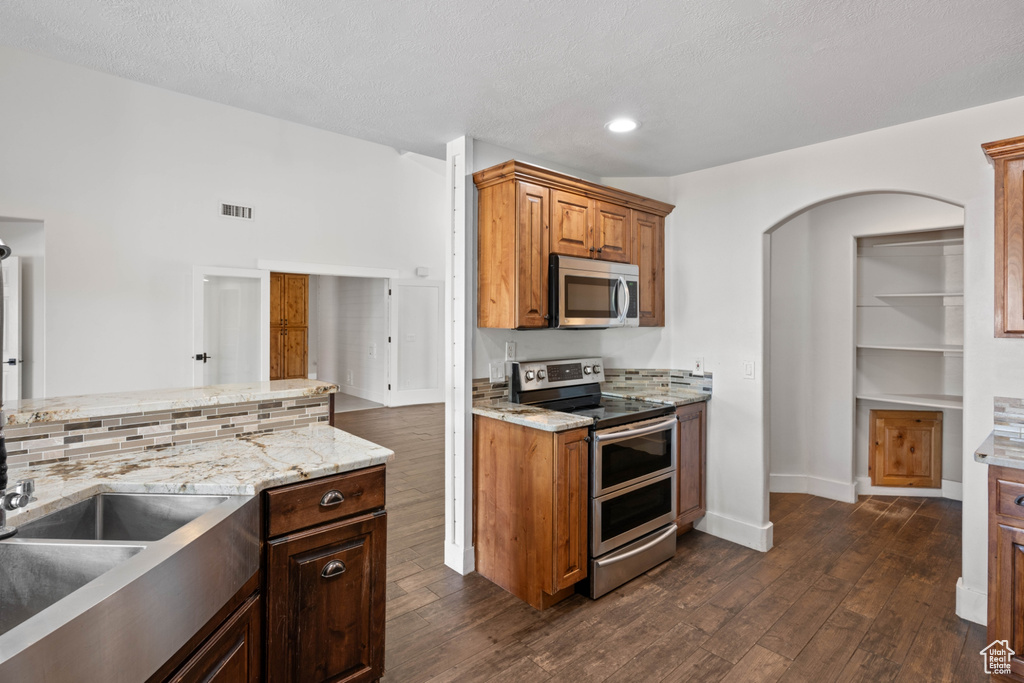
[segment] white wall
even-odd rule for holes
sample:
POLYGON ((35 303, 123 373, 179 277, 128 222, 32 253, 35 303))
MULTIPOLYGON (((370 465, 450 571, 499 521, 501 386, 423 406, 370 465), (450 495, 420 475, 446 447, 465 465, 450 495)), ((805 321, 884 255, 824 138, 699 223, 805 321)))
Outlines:
MULTIPOLYGON (((854 429, 855 393, 855 303, 856 237, 962 225, 962 208, 929 198, 902 194, 871 194, 839 199, 816 206, 783 223, 771 232, 770 419, 771 490, 801 490, 852 502, 855 498, 855 476, 867 476, 867 436, 854 429)), ((961 420, 961 411, 950 410, 944 419, 950 431, 946 443, 956 443, 957 450, 944 452, 944 479, 960 482, 962 452, 959 431, 951 422, 961 420)), ((866 407, 859 424, 866 429, 866 407)), ((885 409, 900 409, 891 405, 873 405, 885 409)))
POLYGON ((381 403, 387 402, 389 321, 387 311, 387 297, 388 281, 384 279, 318 276, 319 359, 318 378, 338 384, 341 392, 381 403), (376 356, 371 358, 370 351, 371 344, 376 348, 376 356))
POLYGON ((1024 342, 993 338, 993 171, 978 145, 1021 134, 1024 97, 980 107, 672 178, 676 243, 669 258, 677 275, 676 295, 668 311, 674 363, 703 353, 708 367, 716 373, 714 399, 709 403, 708 524, 715 529, 727 528, 734 538, 768 536, 762 368, 764 358, 763 281, 763 233, 797 211, 831 198, 884 189, 937 197, 965 207, 965 257, 963 587, 958 593, 958 613, 983 622, 986 575, 986 468, 974 462, 971 454, 992 429, 993 395, 1021 396, 1024 392, 1024 342), (744 360, 758 361, 757 380, 743 380, 744 360))
POLYGON ((32 398, 42 393, 45 375, 45 331, 44 327, 45 305, 45 260, 44 227, 42 223, 0 217, 0 237, 12 250, 13 255, 21 257, 21 294, 22 374, 21 398, 32 398))
POLYGON ((416 265, 443 272, 445 255, 444 162, 217 104, 0 47, 0 150, 0 215, 43 221, 46 227, 47 396, 191 385, 192 321, 191 268, 194 264, 252 268, 258 259, 399 269, 401 277, 412 277, 416 265), (221 201, 253 205, 256 219, 250 223, 218 216, 221 201))

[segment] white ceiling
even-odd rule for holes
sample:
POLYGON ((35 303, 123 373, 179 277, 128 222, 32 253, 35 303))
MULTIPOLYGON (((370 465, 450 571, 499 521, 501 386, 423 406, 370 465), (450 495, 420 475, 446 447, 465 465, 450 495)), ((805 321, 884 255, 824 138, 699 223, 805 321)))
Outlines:
POLYGON ((1024 95, 1024 2, 1017 0, 580 0, 450 0, 4 0, 0 5, 0 42, 160 87, 433 156, 444 156, 444 142, 464 134, 600 176, 670 175, 1024 95), (602 124, 618 115, 634 115, 643 125, 627 137, 606 132, 602 124))

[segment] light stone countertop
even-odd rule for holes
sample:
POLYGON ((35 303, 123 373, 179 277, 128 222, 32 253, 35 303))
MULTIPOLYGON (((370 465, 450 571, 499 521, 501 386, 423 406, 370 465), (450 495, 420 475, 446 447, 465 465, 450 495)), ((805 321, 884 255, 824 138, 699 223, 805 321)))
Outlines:
POLYGON ((700 402, 705 402, 711 399, 711 393, 689 389, 675 388, 670 389, 659 388, 646 390, 642 389, 622 390, 603 390, 602 393, 606 395, 630 399, 641 400, 671 405, 678 407, 684 405, 700 402))
POLYGON ((267 488, 387 463, 392 457, 393 451, 324 424, 272 433, 161 448, 145 452, 55 463, 16 470, 11 478, 11 485, 19 479, 35 479, 34 499, 26 508, 9 514, 8 521, 15 526, 104 492, 145 493, 184 493, 218 495, 253 495, 267 488))
POLYGON ((593 423, 593 418, 540 408, 497 399, 474 402, 472 411, 474 415, 482 416, 549 432, 559 432, 582 427, 590 427, 593 423))
POLYGON ((985 464, 1020 469, 1024 469, 1024 438, 1018 434, 1008 433, 1002 433, 998 430, 992 432, 989 436, 975 452, 974 457, 975 461, 985 464))
POLYGON ((215 385, 200 387, 85 395, 12 401, 5 405, 6 425, 23 425, 93 417, 191 408, 249 402, 311 397, 335 393, 338 388, 336 384, 316 380, 301 379, 297 380, 282 380, 237 384, 215 385))

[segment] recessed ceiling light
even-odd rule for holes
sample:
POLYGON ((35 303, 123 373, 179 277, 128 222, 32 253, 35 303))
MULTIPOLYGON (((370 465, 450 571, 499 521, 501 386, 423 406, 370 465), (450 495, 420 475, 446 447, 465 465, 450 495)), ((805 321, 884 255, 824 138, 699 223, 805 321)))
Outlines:
POLYGON ((609 122, 605 126, 609 131, 619 133, 631 132, 639 126, 638 122, 629 118, 616 118, 609 122))

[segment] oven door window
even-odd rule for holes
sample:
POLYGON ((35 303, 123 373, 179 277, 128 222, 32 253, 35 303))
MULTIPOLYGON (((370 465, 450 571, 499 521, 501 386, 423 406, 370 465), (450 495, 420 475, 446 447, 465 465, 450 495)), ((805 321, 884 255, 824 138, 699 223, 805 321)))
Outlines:
POLYGON ((630 482, 670 470, 674 467, 673 450, 673 436, 675 431, 674 427, 618 441, 600 441, 597 456, 599 460, 597 471, 596 494, 600 495, 617 489, 630 482))
POLYGON ((675 518, 674 493, 674 475, 665 475, 595 500, 595 523, 593 543, 594 557, 602 554, 670 522, 675 518))
POLYGON ((600 319, 604 320, 613 319, 618 316, 616 309, 616 279, 588 277, 567 274, 564 278, 563 314, 565 318, 600 319))

